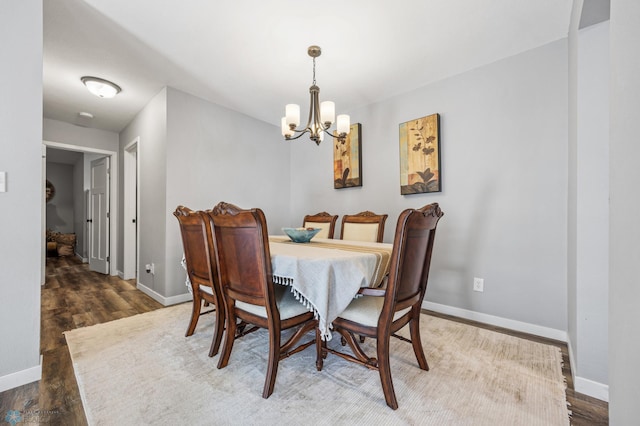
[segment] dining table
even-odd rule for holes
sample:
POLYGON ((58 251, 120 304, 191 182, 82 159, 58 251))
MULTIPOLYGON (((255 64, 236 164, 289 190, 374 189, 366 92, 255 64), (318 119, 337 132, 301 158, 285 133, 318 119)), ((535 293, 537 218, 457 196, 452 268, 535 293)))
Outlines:
POLYGON ((296 298, 312 312, 318 321, 318 327, 324 340, 331 340, 331 322, 340 315, 357 295, 361 287, 382 287, 388 274, 393 244, 384 243, 315 238, 306 243, 298 243, 291 241, 288 236, 269 235, 269 244, 272 266, 273 283, 288 286, 296 298))
MULTIPOLYGON (((314 313, 322 338, 327 341, 331 339, 331 322, 340 315, 357 295, 361 287, 379 288, 384 285, 389 269, 393 244, 384 243, 318 238, 314 238, 308 243, 295 243, 284 235, 269 235, 269 244, 272 266, 272 279, 275 284, 288 286, 298 301, 314 313)), ((191 284, 187 273, 185 284, 189 292, 192 292, 191 284)), ((184 254, 181 260, 182 267, 186 270, 186 262, 184 254)))

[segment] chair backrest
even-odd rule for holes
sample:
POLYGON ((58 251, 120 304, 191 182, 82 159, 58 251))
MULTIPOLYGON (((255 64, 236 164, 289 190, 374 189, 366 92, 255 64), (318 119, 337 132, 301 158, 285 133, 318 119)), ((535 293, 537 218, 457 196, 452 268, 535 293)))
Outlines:
POLYGON ((438 203, 433 203, 418 209, 407 209, 400 214, 396 227, 386 296, 380 321, 391 321, 394 312, 410 307, 419 309, 426 290, 435 235, 437 223, 443 215, 438 203))
POLYGON ((307 228, 308 227, 319 228, 322 230, 315 237, 322 238, 327 238, 332 239, 334 236, 335 225, 339 215, 331 215, 326 212, 321 212, 314 215, 305 215, 303 222, 303 227, 307 228))
POLYGON ((279 322, 279 314, 276 306, 272 278, 271 260, 268 239, 268 233, 266 219, 261 209, 252 209, 244 210, 232 204, 221 202, 207 213, 212 227, 214 248, 217 261, 221 288, 226 297, 255 305, 265 306, 268 318, 273 318, 279 322))
POLYGON ((187 272, 194 291, 198 291, 200 285, 211 287, 212 290, 216 290, 216 265, 210 262, 210 254, 208 244, 208 230, 206 222, 201 212, 197 212, 183 206, 178 206, 173 214, 177 218, 180 228, 186 264, 187 272))
POLYGON ((384 235, 384 227, 388 214, 379 215, 369 211, 365 211, 354 215, 344 215, 342 220, 341 233, 340 239, 345 240, 367 241, 374 242, 382 242, 384 235))

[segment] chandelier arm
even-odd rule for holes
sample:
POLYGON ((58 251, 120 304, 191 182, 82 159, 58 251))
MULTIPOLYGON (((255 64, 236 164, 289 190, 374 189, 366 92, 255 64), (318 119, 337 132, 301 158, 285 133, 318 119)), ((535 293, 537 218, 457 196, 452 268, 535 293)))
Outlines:
POLYGON ((337 136, 330 132, 327 127, 327 129, 324 130, 325 133, 332 137, 336 139, 341 139, 345 138, 347 134, 345 133, 339 133, 337 136))
POLYGON ((291 136, 286 136, 285 139, 288 140, 294 140, 299 138, 309 131, 309 129, 306 129, 302 130, 293 130, 297 133, 299 133, 298 135, 293 137, 291 136))

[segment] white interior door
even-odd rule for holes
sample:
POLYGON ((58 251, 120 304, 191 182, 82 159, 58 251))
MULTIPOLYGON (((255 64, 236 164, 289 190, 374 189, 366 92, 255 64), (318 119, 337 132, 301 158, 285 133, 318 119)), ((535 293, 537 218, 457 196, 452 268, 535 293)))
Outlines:
POLYGON ((109 215, 109 157, 105 157, 91 162, 90 203, 91 209, 89 218, 87 220, 90 229, 89 258, 89 265, 91 270, 105 274, 109 273, 109 215))

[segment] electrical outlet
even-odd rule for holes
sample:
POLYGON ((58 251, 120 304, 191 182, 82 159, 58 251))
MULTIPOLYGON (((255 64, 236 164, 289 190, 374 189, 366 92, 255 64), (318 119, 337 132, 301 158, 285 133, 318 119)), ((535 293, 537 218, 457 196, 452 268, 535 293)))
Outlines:
POLYGON ((149 264, 146 264, 145 267, 146 273, 149 273, 153 275, 155 272, 155 268, 153 263, 149 264))
POLYGON ((474 277, 473 286, 473 290, 479 292, 483 292, 484 284, 484 279, 480 278, 474 277))

